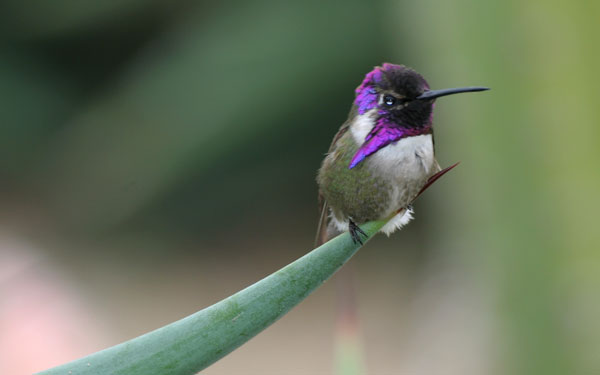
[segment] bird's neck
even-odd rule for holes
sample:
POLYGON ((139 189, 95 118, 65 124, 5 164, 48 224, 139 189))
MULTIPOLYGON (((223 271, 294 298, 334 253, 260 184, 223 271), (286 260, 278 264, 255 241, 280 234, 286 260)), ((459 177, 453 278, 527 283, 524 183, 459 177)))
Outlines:
POLYGON ((378 115, 377 109, 373 109, 363 114, 359 114, 355 116, 350 126, 351 133, 356 144, 360 146, 366 141, 368 137, 378 137, 385 136, 390 132, 395 133, 395 141, 404 138, 434 133, 431 120, 423 126, 417 127, 405 126, 392 122, 392 120, 378 115))

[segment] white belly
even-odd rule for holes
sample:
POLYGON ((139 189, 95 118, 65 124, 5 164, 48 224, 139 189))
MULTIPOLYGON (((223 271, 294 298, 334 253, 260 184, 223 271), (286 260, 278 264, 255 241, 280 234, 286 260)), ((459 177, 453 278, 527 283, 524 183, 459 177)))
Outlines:
POLYGON ((374 154, 370 156, 370 166, 380 173, 387 176, 392 176, 399 181, 419 181, 428 178, 432 173, 436 165, 434 157, 433 139, 431 134, 420 135, 404 138, 379 150, 374 154))
POLYGON ((374 173, 384 178, 389 180, 393 188, 390 192, 390 215, 396 210, 409 204, 428 178, 434 173, 437 164, 435 161, 434 156, 432 136, 428 134, 426 135, 415 136, 402 139, 381 149, 369 157, 372 158, 368 162, 374 173))
MULTIPOLYGON (((389 192, 391 204, 388 215, 392 215, 395 211, 408 205, 430 176, 436 172, 437 164, 434 155, 432 135, 428 134, 401 139, 396 143, 383 148, 373 155, 372 165, 381 175, 388 176, 393 182, 393 190, 389 192)), ((402 211, 392 218, 380 231, 388 235, 407 224, 413 217, 412 210, 402 211)))

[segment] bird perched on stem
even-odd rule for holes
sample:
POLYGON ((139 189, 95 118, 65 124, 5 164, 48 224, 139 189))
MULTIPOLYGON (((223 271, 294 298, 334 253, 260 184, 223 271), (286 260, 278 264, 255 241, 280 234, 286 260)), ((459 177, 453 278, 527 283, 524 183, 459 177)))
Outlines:
POLYGON ((319 197, 321 208, 321 218, 317 235, 317 245, 344 231, 349 231, 354 241, 362 244, 361 236, 366 236, 357 225, 374 220, 389 220, 381 231, 388 235, 408 223, 412 218, 413 209, 410 205, 423 189, 449 169, 442 170, 435 158, 433 134, 433 111, 435 99, 452 94, 488 90, 484 87, 470 87, 436 90, 431 90, 425 79, 415 71, 405 66, 386 63, 370 71, 355 91, 356 96, 347 120, 336 134, 318 173, 319 197))

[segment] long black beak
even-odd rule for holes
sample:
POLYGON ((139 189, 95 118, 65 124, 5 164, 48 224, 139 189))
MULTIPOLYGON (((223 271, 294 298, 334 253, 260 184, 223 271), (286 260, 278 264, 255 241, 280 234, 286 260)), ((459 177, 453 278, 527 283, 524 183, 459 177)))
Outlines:
POLYGON ((416 98, 418 100, 431 100, 440 97, 459 93, 472 92, 485 91, 490 89, 486 87, 464 87, 462 88, 455 88, 436 90, 430 90, 425 92, 421 95, 416 98))

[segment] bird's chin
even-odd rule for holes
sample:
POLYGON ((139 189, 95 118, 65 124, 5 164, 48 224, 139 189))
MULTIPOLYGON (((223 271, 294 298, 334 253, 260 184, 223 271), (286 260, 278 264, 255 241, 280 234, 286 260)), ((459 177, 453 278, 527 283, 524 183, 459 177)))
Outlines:
POLYGON ((364 143, 365 139, 374 127, 376 123, 377 115, 377 109, 373 109, 361 115, 357 115, 354 119, 350 125, 350 130, 353 138, 357 145, 361 145, 364 143))

